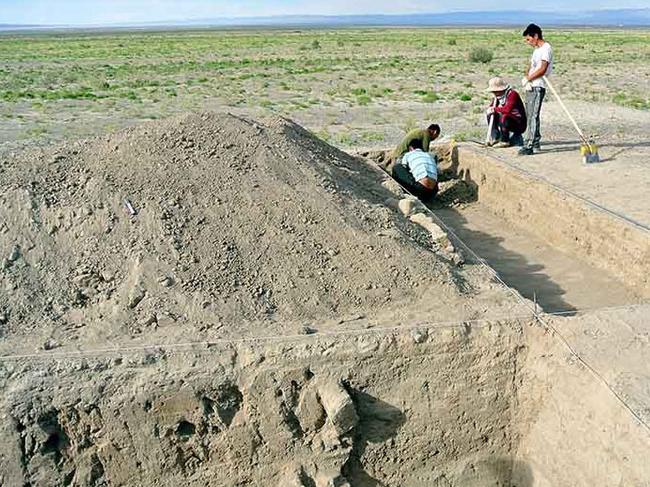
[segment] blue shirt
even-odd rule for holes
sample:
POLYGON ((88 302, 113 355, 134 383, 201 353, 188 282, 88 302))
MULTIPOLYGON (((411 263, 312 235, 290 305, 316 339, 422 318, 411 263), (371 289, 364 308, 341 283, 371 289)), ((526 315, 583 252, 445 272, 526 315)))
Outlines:
POLYGON ((415 180, 418 181, 426 177, 430 178, 437 181, 437 166, 436 161, 432 155, 417 148, 416 150, 408 152, 403 155, 401 162, 403 165, 407 167, 412 174, 415 180))

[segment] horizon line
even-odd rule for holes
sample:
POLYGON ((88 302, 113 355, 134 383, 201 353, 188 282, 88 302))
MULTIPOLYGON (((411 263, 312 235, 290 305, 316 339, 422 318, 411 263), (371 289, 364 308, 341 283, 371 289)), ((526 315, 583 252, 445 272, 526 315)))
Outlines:
MULTIPOLYGON (((235 16, 195 17, 197 18, 137 21, 91 23, 52 23, 27 24, 6 22, 0 22, 0 28, 30 29, 28 28, 90 28, 113 27, 179 26, 185 24, 206 22, 202 25, 208 26, 215 22, 224 21, 241 21, 244 27, 246 22, 257 21, 269 21, 285 19, 356 19, 384 17, 409 19, 415 14, 420 18, 424 16, 441 16, 459 14, 517 14, 521 15, 530 14, 553 15, 557 17, 569 16, 577 14, 583 16, 596 13, 650 12, 650 7, 632 8, 596 8, 584 11, 574 10, 561 10, 563 11, 539 9, 514 10, 510 9, 494 10, 467 10, 463 9, 434 12, 392 13, 336 14, 278 14, 258 16, 247 15, 235 16)), ((499 25, 492 22, 475 25, 499 25)), ((419 22, 415 25, 425 26, 430 24, 419 22)), ((646 19, 641 25, 648 25, 650 21, 646 19)), ((579 21, 572 24, 579 25, 579 21)))

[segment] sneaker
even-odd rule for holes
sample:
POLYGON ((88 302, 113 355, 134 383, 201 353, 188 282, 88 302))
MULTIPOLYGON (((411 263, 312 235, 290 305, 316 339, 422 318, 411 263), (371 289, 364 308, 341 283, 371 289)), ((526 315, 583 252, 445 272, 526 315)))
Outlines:
POLYGON ((510 137, 511 145, 514 146, 522 147, 524 146, 524 142, 523 138, 521 134, 517 134, 515 133, 510 137))
POLYGON ((511 143, 509 142, 499 142, 493 146, 496 148, 506 148, 511 147, 511 143))
POLYGON ((533 145, 533 150, 536 151, 541 151, 541 146, 539 142, 534 144, 533 145))
POLYGON ((523 147, 518 151, 518 155, 522 156, 527 155, 533 155, 534 153, 533 149, 528 147, 523 147))

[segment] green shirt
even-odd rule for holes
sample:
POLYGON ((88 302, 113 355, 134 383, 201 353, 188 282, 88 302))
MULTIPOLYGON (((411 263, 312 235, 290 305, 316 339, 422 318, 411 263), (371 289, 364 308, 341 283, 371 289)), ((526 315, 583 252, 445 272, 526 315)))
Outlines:
POLYGON ((395 150, 393 154, 395 159, 399 157, 408 152, 409 145, 413 140, 418 139, 422 141, 422 147, 424 152, 428 152, 431 140, 428 129, 414 129, 407 133, 405 137, 395 150))

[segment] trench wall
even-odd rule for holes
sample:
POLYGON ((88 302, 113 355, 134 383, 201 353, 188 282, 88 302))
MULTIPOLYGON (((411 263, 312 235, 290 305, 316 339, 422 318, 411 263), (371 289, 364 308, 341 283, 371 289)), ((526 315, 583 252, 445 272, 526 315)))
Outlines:
MULTIPOLYGON (((516 420, 518 443, 509 484, 517 487, 598 486, 650 487, 650 433, 628 408, 647 422, 650 415, 647 365, 648 328, 646 306, 633 306, 616 312, 614 318, 609 311, 597 319, 596 313, 567 318, 554 318, 562 323, 560 330, 607 384, 570 353, 559 337, 539 325, 526 327, 526 358, 518 374, 516 420)), ((476 186, 479 201, 507 220, 541 236, 557 247, 588 261, 615 275, 643 296, 648 296, 649 244, 647 233, 602 211, 590 207, 581 200, 526 176, 496 160, 462 147, 451 152, 440 147, 440 168, 445 176, 460 177, 476 186)), ((381 165, 387 160, 384 152, 364 155, 381 165)))
POLYGON ((618 278, 641 297, 650 297, 650 233, 601 210, 591 207, 582 200, 522 173, 493 158, 480 153, 470 147, 458 146, 451 153, 451 157, 442 160, 441 169, 477 185, 479 203, 486 205, 497 215, 538 235, 554 246, 588 261, 618 278))
POLYGON ((0 484, 22 486, 164 486, 168 485, 225 486, 406 486, 509 486, 517 437, 514 425, 518 364, 525 354, 521 323, 502 322, 477 326, 454 326, 335 337, 315 337, 262 345, 242 344, 173 353, 159 350, 128 356, 59 360, 52 363, 4 363, 0 369, 1 405, 0 484))
MULTIPOLYGON (((527 329, 528 353, 526 363, 520 376, 518 422, 521 429, 512 483, 517 486, 534 487, 557 487, 562 486, 585 487, 650 487, 650 432, 630 413, 607 387, 570 354, 557 338, 536 327, 527 329)), ((615 370, 623 364, 623 360, 614 358, 618 352, 613 349, 605 352, 610 354, 611 365, 598 366, 599 373, 617 388, 620 396, 629 404, 642 406, 638 410, 647 412, 647 400, 650 394, 646 387, 644 396, 626 385, 636 376, 628 370, 615 370)), ((631 342, 625 353, 643 360, 643 351, 631 342)), ((619 331, 626 333, 625 324, 618 324, 619 331)), ((566 319, 566 326, 572 326, 571 319, 566 319)))

